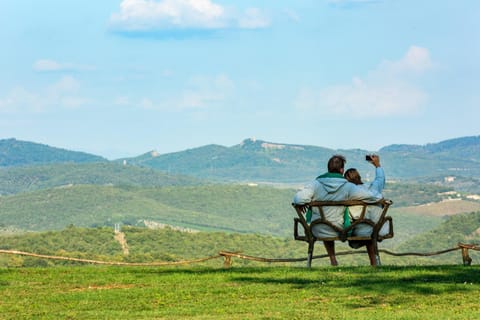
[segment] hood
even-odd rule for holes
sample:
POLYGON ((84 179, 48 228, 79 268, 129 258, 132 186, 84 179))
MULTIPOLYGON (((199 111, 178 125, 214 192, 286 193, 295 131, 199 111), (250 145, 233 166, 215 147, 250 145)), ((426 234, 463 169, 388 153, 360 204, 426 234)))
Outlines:
POLYGON ((334 193, 338 191, 343 185, 347 183, 347 180, 343 178, 320 178, 322 179, 317 179, 317 180, 327 193, 334 193))

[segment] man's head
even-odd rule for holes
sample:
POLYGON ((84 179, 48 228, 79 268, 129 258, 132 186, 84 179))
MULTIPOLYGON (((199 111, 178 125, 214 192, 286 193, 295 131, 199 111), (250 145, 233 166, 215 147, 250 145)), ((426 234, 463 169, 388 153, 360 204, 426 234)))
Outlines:
POLYGON ((335 155, 331 157, 328 162, 328 172, 331 173, 338 173, 343 174, 344 170, 344 166, 346 162, 346 160, 344 156, 340 155, 335 155))

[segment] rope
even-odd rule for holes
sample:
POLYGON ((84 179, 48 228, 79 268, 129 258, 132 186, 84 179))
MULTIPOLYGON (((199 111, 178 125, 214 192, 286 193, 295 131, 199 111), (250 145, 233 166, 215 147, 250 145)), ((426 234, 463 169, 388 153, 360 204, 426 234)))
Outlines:
POLYGON ((0 253, 17 255, 28 256, 45 259, 62 260, 80 262, 94 264, 106 265, 129 266, 158 266, 179 265, 197 263, 221 257, 220 255, 212 256, 204 258, 192 260, 185 261, 163 262, 140 263, 118 262, 104 261, 85 259, 68 257, 58 256, 45 255, 26 252, 13 250, 0 250, 0 253))
POLYGON ((387 250, 381 249, 379 249, 379 252, 382 252, 390 255, 397 256, 406 256, 410 255, 415 256, 431 256, 438 255, 454 251, 462 249, 462 247, 458 246, 460 247, 456 247, 440 251, 427 253, 417 253, 413 252, 401 253, 395 253, 387 250))
MULTIPOLYGON (((168 262, 152 262, 148 263, 122 262, 101 261, 97 260, 86 259, 38 254, 14 250, 4 250, 0 249, 0 253, 16 255, 28 256, 45 259, 62 260, 79 262, 104 265, 129 266, 158 266, 181 265, 198 263, 222 257, 225 259, 225 266, 229 266, 231 263, 231 258, 234 257, 246 260, 274 263, 283 262, 297 262, 306 261, 308 258, 268 258, 245 255, 238 252, 220 251, 217 255, 199 259, 168 262)), ((415 256, 431 256, 438 255, 458 250, 468 251, 468 249, 480 251, 480 246, 473 244, 467 244, 459 243, 457 247, 447 249, 439 251, 426 253, 407 252, 405 253, 395 253, 381 248, 379 251, 394 256, 406 256, 410 255, 415 256)), ((357 251, 345 251, 336 253, 336 255, 364 254, 367 251, 357 251)), ((323 258, 328 257, 327 253, 322 255, 317 255, 312 257, 312 259, 323 258)))
MULTIPOLYGON (((480 251, 480 247, 474 244, 467 244, 459 243, 457 247, 447 249, 439 251, 426 253, 407 252, 403 253, 395 253, 384 249, 380 249, 379 251, 390 255, 397 256, 431 256, 438 255, 458 250, 469 249, 480 251)), ((273 263, 280 262, 296 262, 307 261, 307 258, 293 258, 289 259, 279 258, 269 258, 257 257, 241 254, 237 252, 220 251, 219 255, 226 257, 234 257, 247 260, 265 262, 273 263)), ((368 251, 355 250, 357 251, 345 251, 336 253, 337 256, 355 254, 364 254, 368 251)), ((314 255, 312 259, 324 258, 328 257, 328 254, 314 255)))
POLYGON ((257 257, 241 254, 237 252, 221 251, 219 253, 220 256, 229 257, 234 257, 246 260, 265 262, 296 262, 305 261, 308 259, 306 258, 269 258, 257 257))

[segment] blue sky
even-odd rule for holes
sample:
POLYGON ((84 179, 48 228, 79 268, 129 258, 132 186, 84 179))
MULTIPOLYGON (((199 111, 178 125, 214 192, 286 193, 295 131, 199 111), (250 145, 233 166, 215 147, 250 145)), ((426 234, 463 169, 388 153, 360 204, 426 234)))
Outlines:
POLYGON ((266 0, 262 1, 178 0, 0 0, 0 139, 11 137, 101 155, 111 159, 142 154, 151 150, 167 153, 210 144, 231 146, 251 137, 274 142, 322 146, 337 149, 361 148, 373 151, 390 144, 426 144, 463 136, 480 135, 480 1, 452 0, 439 1, 381 0, 266 0))

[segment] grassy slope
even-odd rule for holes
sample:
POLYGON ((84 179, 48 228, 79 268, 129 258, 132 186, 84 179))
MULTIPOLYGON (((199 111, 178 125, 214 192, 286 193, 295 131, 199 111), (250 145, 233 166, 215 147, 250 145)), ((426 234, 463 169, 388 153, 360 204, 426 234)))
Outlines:
POLYGON ((12 194, 52 188, 61 186, 82 184, 103 185, 118 185, 141 186, 145 187, 154 186, 197 185, 201 184, 201 181, 193 178, 177 175, 169 175, 153 169, 120 164, 109 162, 102 162, 100 163, 60 163, 47 165, 43 165, 19 167, 0 168, 0 195, 12 194))
MULTIPOLYGON (((61 229, 70 224, 81 226, 92 226, 113 225, 114 223, 135 224, 144 219, 193 229, 261 233, 290 237, 294 212, 290 205, 294 190, 260 186, 254 187, 243 185, 207 185, 156 187, 118 186, 121 181, 128 181, 132 172, 121 167, 113 167, 107 164, 108 169, 99 170, 97 164, 93 166, 104 174, 109 170, 120 170, 119 177, 113 185, 71 185, 0 197, 0 225, 29 230, 44 230, 61 229)), ((444 189, 431 186, 418 186, 394 184, 385 191, 387 197, 395 201, 392 211, 405 203, 423 203, 441 199, 437 192, 444 189)), ((152 175, 152 182, 173 182, 152 175)), ((113 173, 98 179, 98 183, 109 181, 108 176, 116 176, 113 173)), ((78 178, 79 167, 75 166, 73 175, 78 178)), ((401 223, 404 214, 399 214, 397 220, 401 223)), ((432 217, 431 221, 441 221, 432 217)), ((63 183, 70 180, 62 178, 63 183)))
POLYGON ((28 230, 44 230, 61 229, 70 224, 78 226, 109 225, 120 222, 133 224, 142 219, 153 220, 158 222, 197 229, 272 234, 286 236, 290 234, 293 209, 290 206, 292 190, 259 187, 214 185, 214 186, 150 188, 79 185, 45 190, 11 196, 0 197, 0 220, 2 224, 28 230))
POLYGON ((303 268, 277 267, 219 269, 198 267, 178 268, 102 267, 75 267, 0 269, 0 312, 2 319, 34 318, 51 319, 151 319, 155 318, 162 319, 427 319, 435 315, 435 319, 480 319, 480 311, 476 298, 480 288, 478 280, 479 267, 445 266, 425 267, 385 267, 374 269, 367 267, 333 268, 315 268, 311 270, 303 268))

